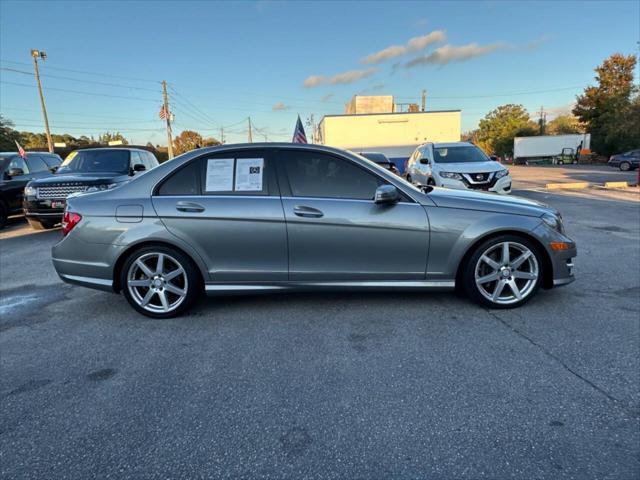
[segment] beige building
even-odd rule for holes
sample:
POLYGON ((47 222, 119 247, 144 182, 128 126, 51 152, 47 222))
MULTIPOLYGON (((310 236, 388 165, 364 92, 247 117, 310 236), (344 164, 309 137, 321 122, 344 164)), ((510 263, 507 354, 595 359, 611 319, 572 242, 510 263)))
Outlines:
POLYGON ((345 111, 346 114, 359 114, 382 113, 390 113, 395 111, 394 98, 395 97, 387 95, 373 96, 366 96, 354 95, 351 100, 346 106, 345 111))
POLYGON ((437 142, 447 142, 460 141, 461 129, 461 110, 456 110, 442 111, 383 113, 347 115, 328 115, 323 117, 318 127, 318 143, 326 145, 359 152, 364 151, 380 151, 391 157, 408 157, 419 144, 430 141, 437 142))

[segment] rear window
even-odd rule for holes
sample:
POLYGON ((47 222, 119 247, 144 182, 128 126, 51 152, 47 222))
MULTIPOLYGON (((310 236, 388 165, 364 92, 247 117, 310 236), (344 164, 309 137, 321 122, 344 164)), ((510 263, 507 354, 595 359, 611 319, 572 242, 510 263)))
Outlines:
POLYGON ((478 148, 474 146, 456 146, 454 147, 434 147, 434 161, 437 163, 468 163, 489 161, 489 158, 478 148))
POLYGON ((56 155, 41 155, 41 157, 45 162, 49 168, 51 168, 56 167, 60 165, 62 161, 61 158, 56 155))
POLYGON ((129 174, 130 165, 129 158, 130 153, 126 150, 80 150, 71 152, 64 161, 58 171, 58 173, 68 173, 72 172, 87 173, 95 172, 129 174))

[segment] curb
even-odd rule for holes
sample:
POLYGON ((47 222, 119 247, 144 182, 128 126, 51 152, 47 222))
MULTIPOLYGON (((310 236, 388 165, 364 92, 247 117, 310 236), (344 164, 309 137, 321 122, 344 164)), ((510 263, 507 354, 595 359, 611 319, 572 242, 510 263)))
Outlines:
POLYGON ((605 182, 604 184, 604 188, 627 188, 630 186, 628 182, 624 181, 619 181, 615 182, 605 182))
POLYGON ((586 189, 591 185, 587 182, 574 182, 572 183, 550 183, 546 184, 546 188, 550 190, 565 189, 586 189))

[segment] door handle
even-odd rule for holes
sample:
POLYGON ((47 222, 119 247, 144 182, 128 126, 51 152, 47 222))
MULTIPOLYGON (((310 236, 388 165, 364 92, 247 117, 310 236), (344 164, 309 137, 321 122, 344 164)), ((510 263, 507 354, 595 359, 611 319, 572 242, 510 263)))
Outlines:
POLYGON ((200 212, 204 212, 205 208, 203 206, 196 203, 188 202, 179 202, 176 204, 176 208, 178 211, 185 212, 194 212, 198 213, 200 212))
POLYGON ((295 206, 293 211, 295 215, 300 217, 315 218, 319 218, 324 216, 323 212, 317 209, 311 207, 303 206, 295 206))

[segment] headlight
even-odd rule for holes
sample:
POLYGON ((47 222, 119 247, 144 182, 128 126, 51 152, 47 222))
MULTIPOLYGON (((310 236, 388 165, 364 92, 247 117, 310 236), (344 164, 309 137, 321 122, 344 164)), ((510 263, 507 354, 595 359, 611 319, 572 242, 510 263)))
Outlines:
POLYGON ((560 215, 556 215, 548 213, 542 216, 542 220, 550 227, 560 233, 564 233, 564 228, 562 219, 560 215))
POLYGON ((24 195, 27 196, 36 196, 37 194, 37 188, 32 186, 26 186, 24 190, 24 195))
POLYGON ((462 176, 458 173, 452 172, 439 172, 438 174, 443 178, 453 179, 458 180, 462 180, 462 176))
POLYGON ((498 179, 499 179, 510 174, 508 169, 504 169, 497 172, 496 171, 495 178, 498 179))
POLYGON ((110 184, 103 184, 91 186, 87 188, 86 192, 90 193, 92 192, 103 191, 109 189, 115 188, 118 184, 117 183, 114 183, 110 184))

